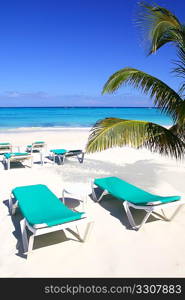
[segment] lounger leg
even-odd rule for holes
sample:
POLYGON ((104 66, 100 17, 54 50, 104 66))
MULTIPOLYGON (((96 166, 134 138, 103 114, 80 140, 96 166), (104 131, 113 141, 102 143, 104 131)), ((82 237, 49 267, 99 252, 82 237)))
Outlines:
POLYGON ((105 189, 97 200, 97 202, 100 202, 102 200, 103 196, 107 194, 108 193, 105 189))
POLYGON ((61 165, 62 163, 61 157, 62 156, 58 155, 59 164, 61 165))
POLYGON ((153 211, 147 211, 147 213, 144 218, 140 225, 138 225, 138 231, 142 226, 143 225, 144 225, 152 212, 153 211))
POLYGON ((62 155, 62 166, 64 164, 65 160, 65 155, 66 154, 62 155))
POLYGON ((91 184, 92 190, 92 197, 94 201, 97 201, 97 199, 94 187, 94 183, 92 180, 91 184))
POLYGON ((24 218, 23 221, 22 219, 20 223, 21 227, 22 238, 23 248, 24 252, 27 252, 28 250, 28 241, 26 229, 26 221, 24 218))
POLYGON ((165 221, 171 221, 173 218, 174 220, 174 218, 178 213, 183 205, 184 204, 180 205, 179 205, 170 218, 167 218, 165 214, 163 209, 161 209, 163 214, 163 219, 164 217, 165 221))
POLYGON ((41 164, 43 167, 43 155, 41 151, 40 153, 40 158, 41 164))
POLYGON ((91 184, 92 190, 92 196, 94 201, 99 202, 100 202, 104 195, 108 194, 109 193, 105 190, 103 191, 99 198, 97 198, 94 187, 94 183, 92 180, 91 184))
POLYGON ((11 195, 10 194, 9 201, 9 211, 12 216, 13 213, 13 204, 11 195))
POLYGON ((62 201, 65 205, 65 192, 66 192, 64 188, 62 191, 62 201))
POLYGON ((124 207, 128 218, 129 222, 133 229, 138 230, 142 227, 142 225, 146 223, 146 222, 153 210, 154 209, 150 209, 146 210, 147 213, 146 214, 140 225, 136 225, 132 215, 130 211, 129 204, 127 201, 124 201, 123 204, 124 207))
POLYGON ((83 163, 84 157, 84 151, 82 154, 80 163, 83 163))
POLYGON ((81 157, 77 155, 77 160, 78 158, 79 163, 83 163, 84 157, 84 152, 83 154, 82 152, 81 157))
POLYGON ((92 221, 88 223, 86 227, 83 239, 83 242, 87 241, 87 240, 89 236, 91 231, 94 224, 94 222, 92 221))
POLYGON ((15 204, 13 204, 12 197, 10 194, 9 203, 9 210, 11 215, 14 215, 16 211, 16 209, 18 205, 18 201, 15 202, 15 204))
POLYGON ((123 204, 125 210, 128 218, 129 222, 133 229, 137 229, 137 227, 135 223, 129 208, 128 202, 126 201, 124 201, 123 204))
POLYGON ((30 166, 32 169, 33 163, 33 158, 29 159, 31 160, 30 166))
POLYGON ((7 167, 7 161, 4 157, 3 162, 4 168, 6 171, 7 167))
POLYGON ((7 168, 9 171, 10 167, 10 160, 8 158, 7 164, 7 168))
POLYGON ((16 209, 18 206, 18 201, 16 201, 16 203, 12 205, 12 215, 14 215, 16 211, 16 209))
POLYGON ((10 168, 10 160, 9 159, 5 159, 5 170, 9 170, 10 168))
POLYGON ((79 226, 76 226, 76 230, 79 237, 80 241, 82 241, 78 227, 79 226))
POLYGON ((2 162, 5 169, 6 171, 6 161, 5 157, 4 157, 2 162))
POLYGON ((92 196, 94 201, 99 202, 100 202, 102 198, 104 195, 104 190, 103 192, 99 198, 97 198, 94 187, 92 189, 92 196))
POLYGON ((28 253, 32 253, 31 252, 33 248, 34 240, 34 234, 32 234, 29 239, 28 252, 28 253))

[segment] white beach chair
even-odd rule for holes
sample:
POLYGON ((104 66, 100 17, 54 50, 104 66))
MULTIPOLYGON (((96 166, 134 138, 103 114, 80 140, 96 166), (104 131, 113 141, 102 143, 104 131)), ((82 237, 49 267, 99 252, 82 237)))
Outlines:
POLYGON ((26 152, 20 153, 22 152, 13 152, 9 153, 5 153, 3 159, 3 163, 5 167, 5 169, 9 170, 10 168, 10 163, 13 162, 21 162, 27 160, 31 161, 30 162, 30 166, 31 168, 33 163, 33 159, 32 155, 26 152))
POLYGON ((116 177, 107 177, 103 178, 99 178, 92 181, 92 193, 93 199, 100 202, 105 194, 110 194, 119 200, 123 201, 123 205, 128 218, 129 222, 133 229, 138 230, 144 225, 151 214, 158 210, 162 210, 162 216, 160 215, 161 218, 167 221, 172 220, 178 212, 181 206, 185 204, 185 200, 181 200, 181 196, 160 196, 149 193, 121 179, 116 177), (141 223, 142 224, 136 225, 131 212, 130 207, 133 207, 134 209, 145 210, 146 214, 141 223), (171 218, 167 218, 164 213, 163 209, 172 206, 178 206, 171 218), (98 199, 95 191, 95 187, 99 187, 102 191, 102 192, 98 199))
POLYGON ((79 163, 83 163, 84 159, 85 152, 81 150, 74 150, 58 149, 54 149, 50 150, 53 162, 54 164, 56 161, 56 156, 58 159, 60 164, 64 164, 66 158, 69 157, 76 157, 78 159, 79 163))
POLYGON ((17 206, 19 206, 23 216, 23 220, 21 222, 21 229, 24 252, 31 252, 33 245, 34 241, 34 237, 40 235, 56 231, 76 227, 79 236, 78 228, 77 225, 86 224, 85 232, 83 238, 79 237, 79 241, 85 241, 89 234, 93 224, 93 221, 88 217, 86 213, 73 211, 63 204, 63 203, 47 186, 40 184, 36 185, 32 185, 17 187, 13 189, 9 201, 9 205, 10 213, 14 214, 17 206), (30 230, 32 233, 28 243, 28 238, 26 228, 30 230), (16 201, 13 205, 13 197, 16 201))
POLYGON ((39 152, 40 154, 40 159, 42 166, 44 163, 44 154, 46 151, 47 146, 45 142, 41 141, 35 141, 37 142, 33 142, 31 145, 27 145, 26 150, 26 152, 33 154, 35 152, 39 152))

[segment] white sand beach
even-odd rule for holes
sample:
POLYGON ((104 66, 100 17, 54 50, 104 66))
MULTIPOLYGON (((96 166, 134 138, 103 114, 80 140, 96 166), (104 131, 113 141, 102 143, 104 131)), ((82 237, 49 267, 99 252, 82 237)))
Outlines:
MULTIPOLYGON (((184 200, 185 192, 184 176, 185 172, 184 161, 178 162, 172 159, 163 157, 157 154, 153 154, 145 149, 137 150, 128 147, 111 149, 100 153, 86 154, 83 164, 79 163, 76 158, 68 158, 63 165, 52 164, 51 160, 47 159, 42 167, 38 162, 38 154, 34 154, 34 164, 32 168, 26 166, 16 165, 12 166, 10 170, 4 170, 4 166, 0 162, 0 176, 1 180, 0 197, 0 277, 141 277, 185 277, 185 243, 184 239, 185 217, 185 206, 183 206, 177 216, 170 223, 151 217, 140 231, 135 231, 130 228, 122 203, 106 195, 100 204, 96 203, 88 195, 86 212, 94 219, 94 226, 87 242, 83 243, 68 231, 60 231, 46 234, 35 238, 34 249, 27 259, 22 252, 22 246, 19 223, 21 216, 19 212, 11 218, 8 209, 8 199, 11 191, 14 187, 18 186, 42 183, 47 185, 58 197, 62 197, 62 189, 73 186, 74 188, 80 186, 84 189, 84 193, 91 194, 90 182, 92 178, 111 176, 116 176, 148 191, 160 195, 180 195, 184 200)), ((75 149, 84 149, 88 138, 89 129, 41 129, 24 129, 20 130, 10 130, 0 134, 0 142, 10 142, 16 147, 20 146, 22 152, 26 145, 38 140, 45 141, 47 145, 47 151, 54 148, 75 149)), ((69 200, 67 204, 80 210, 79 201, 69 200)), ((134 216, 139 220, 144 214, 140 211, 134 216)), ((171 214, 172 210, 168 208, 167 214, 171 214)))

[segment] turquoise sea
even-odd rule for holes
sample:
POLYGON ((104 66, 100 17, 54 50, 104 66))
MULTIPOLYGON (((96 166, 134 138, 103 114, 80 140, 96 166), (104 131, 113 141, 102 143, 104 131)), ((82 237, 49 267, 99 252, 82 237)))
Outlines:
POLYGON ((89 127, 93 126, 96 121, 102 119, 106 117, 114 117, 126 119, 140 120, 144 120, 153 122, 161 125, 168 126, 172 125, 172 120, 169 116, 162 114, 160 110, 156 108, 142 108, 108 107, 54 107, 30 108, 0 108, 0 130, 15 128, 36 127, 89 127))

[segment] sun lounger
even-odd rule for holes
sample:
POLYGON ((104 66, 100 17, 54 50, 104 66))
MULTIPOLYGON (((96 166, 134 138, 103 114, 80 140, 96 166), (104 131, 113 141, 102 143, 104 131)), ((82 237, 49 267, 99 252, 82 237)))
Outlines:
POLYGON ((46 143, 42 141, 37 141, 31 144, 32 145, 27 145, 26 152, 31 153, 31 154, 35 152, 39 152, 40 154, 40 159, 42 166, 44 163, 44 158, 43 151, 46 150, 46 143))
POLYGON ((129 221, 131 226, 135 229, 139 229, 147 220, 152 213, 160 208, 162 210, 163 214, 162 218, 169 221, 178 213, 179 207, 185 203, 181 198, 180 196, 160 196, 152 194, 141 189, 119 178, 115 177, 106 177, 97 179, 92 181, 92 193, 93 197, 97 202, 101 201, 104 195, 110 194, 119 200, 122 201, 129 221), (140 225, 136 225, 130 210, 130 206, 136 209, 141 209, 146 211, 146 215, 140 225), (175 206, 175 204, 179 206, 170 219, 167 219, 164 214, 163 209, 171 206, 175 206), (103 191, 98 199, 95 192, 95 187, 99 187, 103 191))
POLYGON ((39 152, 45 147, 46 147, 46 143, 42 141, 37 141, 31 144, 32 145, 27 145, 26 152, 40 151, 39 152))
POLYGON ((81 150, 74 150, 58 149, 54 149, 49 151, 52 153, 53 164, 54 163, 56 162, 56 158, 58 158, 60 164, 64 164, 65 159, 66 157, 70 157, 74 156, 78 158, 79 163, 83 163, 84 157, 84 152, 81 150))
POLYGON ((10 143, 6 142, 4 143, 0 143, 0 154, 2 154, 12 152, 12 145, 10 143))
POLYGON ((32 185, 17 187, 12 190, 11 196, 9 200, 9 205, 10 213, 14 214, 17 206, 19 206, 21 212, 24 218, 21 222, 21 228, 23 247, 25 252, 29 252, 33 249, 34 237, 40 235, 50 232, 66 229, 72 227, 85 223, 87 224, 85 232, 83 239, 80 238, 80 241, 85 241, 91 227, 92 223, 84 212, 79 212, 73 211, 63 204, 63 202, 45 185, 40 184, 36 185, 32 185), (28 244, 28 239, 26 230, 26 226, 32 233, 32 236, 30 238, 28 244), (13 197, 16 201, 13 205, 13 197))
POLYGON ((30 166, 32 167, 33 160, 32 155, 26 152, 20 153, 22 152, 13 152, 9 153, 6 153, 4 154, 3 163, 6 169, 10 169, 10 163, 13 162, 19 162, 27 160, 30 160, 30 166))

